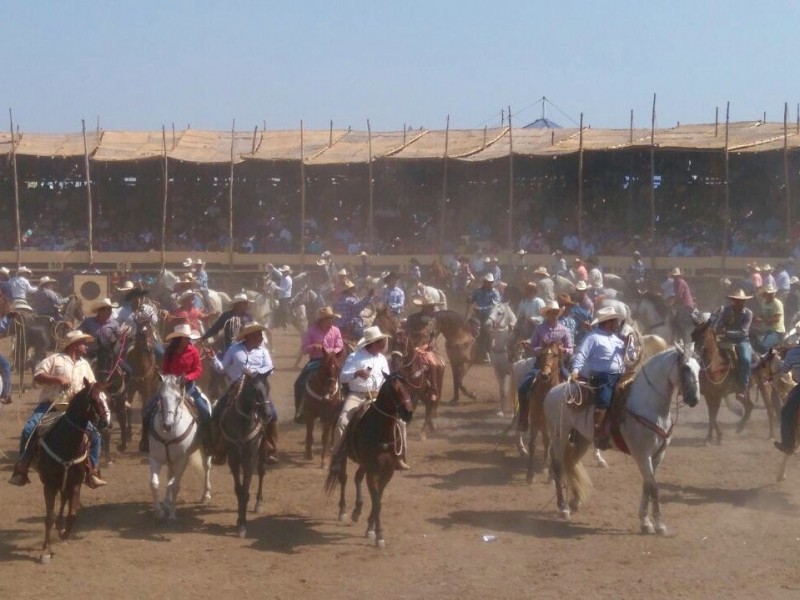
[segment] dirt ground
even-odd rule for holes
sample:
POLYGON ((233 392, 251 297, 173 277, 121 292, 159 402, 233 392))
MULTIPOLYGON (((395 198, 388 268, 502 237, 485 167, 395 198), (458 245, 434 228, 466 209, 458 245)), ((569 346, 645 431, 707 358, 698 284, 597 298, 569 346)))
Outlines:
POLYGON ((3 452, 0 495, 0 598, 30 598, 72 592, 86 596, 190 598, 515 598, 588 597, 597 598, 797 598, 800 594, 800 466, 793 459, 786 482, 775 484, 779 456, 767 439, 766 414, 760 406, 743 435, 733 433, 734 415, 722 409, 726 438, 722 446, 703 446, 707 417, 703 402, 696 409, 683 409, 669 452, 659 472, 665 519, 670 532, 665 538, 639 535, 637 515, 640 481, 634 462, 618 453, 606 453, 610 468, 603 470, 586 460, 595 490, 587 506, 566 523, 556 515, 553 488, 541 478, 530 486, 511 437, 502 435, 509 420, 496 417, 496 386, 489 366, 476 366, 466 380, 479 399, 441 408, 439 431, 424 442, 417 440, 421 418, 410 425, 410 472, 396 475, 387 491, 383 509, 388 548, 378 551, 363 537, 366 525, 337 522, 337 500, 322 493, 324 475, 317 460, 305 462, 302 451, 304 429, 290 423, 295 333, 275 333, 277 371, 271 380, 282 422, 281 463, 266 476, 266 514, 251 514, 247 539, 236 536, 232 479, 226 467, 216 467, 212 475, 212 505, 200 506, 201 480, 197 470, 186 474, 177 524, 156 522, 151 511, 147 461, 136 452, 114 453, 114 464, 103 468, 110 485, 98 491, 85 489, 74 540, 57 543, 51 564, 37 563, 43 532, 43 501, 40 483, 17 489, 5 484, 16 456, 17 436, 34 403, 36 390, 0 411, 0 448, 3 452))

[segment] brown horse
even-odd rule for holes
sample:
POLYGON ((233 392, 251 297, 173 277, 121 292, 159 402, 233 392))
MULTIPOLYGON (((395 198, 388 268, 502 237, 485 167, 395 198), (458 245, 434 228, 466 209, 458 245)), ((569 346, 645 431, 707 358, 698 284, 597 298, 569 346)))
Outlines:
MULTIPOLYGON (((110 406, 120 425, 120 441, 119 450, 124 451, 130 438, 126 438, 126 432, 130 432, 131 409, 127 402, 127 374, 120 365, 124 357, 128 334, 124 332, 113 346, 104 348, 98 348, 96 359, 95 371, 98 381, 102 383, 110 401, 110 406)), ((111 433, 108 429, 103 432, 103 454, 106 461, 110 462, 111 433)))
POLYGON ((334 429, 343 402, 339 377, 343 359, 335 353, 323 351, 322 361, 318 369, 313 372, 306 383, 303 399, 303 411, 306 427, 305 458, 311 461, 312 457, 313 434, 315 421, 319 418, 322 430, 321 468, 325 468, 327 454, 332 442, 334 429))
POLYGON ((436 430, 434 418, 438 416, 438 408, 443 388, 444 364, 440 357, 431 350, 421 347, 416 347, 410 335, 405 330, 400 330, 396 335, 395 339, 400 349, 394 355, 400 354, 400 360, 396 362, 399 372, 406 379, 414 407, 421 400, 425 408, 425 418, 420 434, 420 439, 425 440, 428 432, 436 430))
POLYGON ((398 318, 392 314, 387 305, 383 302, 378 302, 374 304, 375 316, 372 324, 379 327, 382 333, 392 336, 389 347, 390 350, 397 349, 396 335, 400 327, 400 322, 398 318))
POLYGON ((559 341, 543 346, 535 361, 535 367, 538 371, 538 375, 531 386, 528 393, 528 415, 524 415, 521 409, 520 414, 520 425, 524 424, 523 420, 529 418, 530 424, 530 433, 527 478, 528 483, 533 482, 535 475, 534 464, 535 444, 538 434, 542 433, 543 449, 543 465, 548 460, 550 449, 550 436, 544 411, 544 398, 551 389, 562 382, 561 364, 562 356, 561 347, 559 341))
POLYGON ((461 392, 473 400, 476 396, 464 386, 463 379, 474 359, 473 354, 476 338, 476 329, 463 315, 451 310, 441 310, 432 314, 437 323, 439 332, 444 336, 446 353, 451 367, 453 379, 453 391, 454 395, 451 403, 459 402, 461 392))
POLYGON ((346 468, 348 458, 359 465, 355 476, 356 498, 352 519, 356 523, 360 517, 363 505, 361 485, 365 475, 372 505, 368 521, 366 537, 374 539, 377 548, 385 548, 385 542, 380 517, 383 492, 393 476, 397 457, 402 455, 403 442, 398 421, 410 422, 413 412, 413 407, 402 376, 395 373, 387 376, 374 401, 364 405, 347 427, 339 450, 341 461, 332 461, 341 464, 340 470, 330 469, 325 485, 326 493, 331 494, 338 481, 340 487, 339 520, 343 521, 346 516, 345 487, 347 479, 346 468))
POLYGON ((84 388, 72 398, 64 415, 45 433, 39 437, 39 448, 38 471, 43 484, 46 511, 45 524, 45 535, 41 558, 43 563, 48 562, 51 556, 51 528, 55 522, 61 540, 68 538, 76 520, 80 502, 80 490, 86 474, 85 462, 88 458, 88 444, 86 428, 91 421, 101 432, 110 425, 110 414, 101 385, 84 381, 84 388), (60 508, 58 518, 54 519, 55 499, 60 494, 60 508), (64 511, 67 501, 70 506, 65 520, 64 511))
POLYGON ((121 432, 122 441, 121 449, 125 449, 126 445, 132 438, 132 420, 129 412, 136 394, 138 393, 143 406, 157 394, 159 387, 159 375, 155 358, 153 332, 150 317, 137 321, 137 327, 133 346, 127 356, 127 360, 133 372, 128 381, 127 392, 127 409, 128 415, 125 430, 121 432))

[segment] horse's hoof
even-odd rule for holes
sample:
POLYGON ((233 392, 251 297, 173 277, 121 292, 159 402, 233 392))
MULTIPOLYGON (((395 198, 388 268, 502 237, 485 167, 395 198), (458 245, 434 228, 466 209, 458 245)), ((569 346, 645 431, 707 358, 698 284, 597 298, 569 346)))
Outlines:
POLYGON ((310 461, 314 458, 313 457, 311 452, 306 452, 308 453, 305 453, 304 457, 306 461, 310 461))
POLYGON ((366 537, 371 540, 376 540, 376 532, 373 530, 368 530, 365 537, 366 537))
POLYGON ((569 503, 569 507, 572 512, 578 512, 581 506, 579 501, 575 500, 571 500, 569 503))
POLYGON ((559 515, 565 520, 569 521, 571 518, 571 513, 569 509, 565 508, 559 510, 559 515))
POLYGON ((238 530, 238 537, 242 539, 244 539, 246 536, 246 528, 244 527, 240 527, 238 530))
POLYGON ((62 529, 58 531, 59 538, 63 540, 67 539, 68 535, 68 534, 65 529, 62 529))
POLYGON ((258 514, 262 514, 264 511, 263 501, 259 501, 255 503, 254 512, 258 514))
POLYGON ((659 524, 655 526, 655 533, 660 536, 666 536, 668 532, 667 527, 663 524, 659 524))
POLYGON ((211 500, 212 500, 210 493, 205 493, 207 494, 204 494, 200 501, 201 505, 207 506, 211 504, 211 500))
POLYGON ((339 523, 340 522, 345 522, 347 519, 347 514, 344 512, 340 512, 338 516, 339 523))
POLYGON ((40 557, 40 564, 45 565, 51 564, 50 563, 50 562, 52 555, 49 553, 43 553, 40 557))
POLYGON ((386 544, 385 539, 377 539, 376 542, 376 548, 380 549, 384 549, 386 548, 386 544))

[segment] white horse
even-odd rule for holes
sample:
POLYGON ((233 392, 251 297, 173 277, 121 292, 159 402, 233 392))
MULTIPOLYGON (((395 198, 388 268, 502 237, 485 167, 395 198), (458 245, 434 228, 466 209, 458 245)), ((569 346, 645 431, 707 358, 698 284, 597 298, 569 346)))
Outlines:
MULTIPOLYGON (((667 529, 661 518, 659 498, 655 472, 666 451, 675 422, 671 413, 674 391, 678 390, 687 406, 693 407, 698 403, 700 366, 692 354, 692 348, 676 344, 671 348, 658 354, 644 364, 632 383, 629 397, 620 421, 620 433, 643 478, 643 484, 639 515, 641 532, 665 534, 667 529), (652 522, 648 513, 649 502, 652 501, 652 522)), ((552 435, 552 471, 556 486, 558 508, 562 517, 569 519, 572 511, 576 511, 587 498, 591 482, 580 461, 593 440, 593 406, 579 406, 584 390, 570 381, 552 388, 545 399, 545 412, 552 435), (570 496, 569 506, 565 501, 562 480, 565 476, 570 496), (574 430, 577 434, 570 442, 570 432, 574 430), (568 405, 578 404, 577 409, 568 405)))
MULTIPOLYGON (((149 444, 150 484, 153 500, 153 506, 156 517, 160 519, 166 515, 171 521, 176 518, 177 497, 179 492, 181 479, 192 454, 200 449, 200 434, 198 430, 198 423, 187 407, 182 378, 172 375, 164 375, 162 379, 157 398, 158 405, 154 412, 149 430, 149 444), (168 483, 163 502, 159 500, 159 476, 163 465, 167 465, 168 483)), ((207 503, 211 500, 210 485, 210 457, 202 456, 205 475, 204 490, 201 502, 207 503)))
POLYGON ((420 282, 411 291, 411 297, 426 298, 430 301, 440 303, 439 310, 447 310, 447 298, 445 292, 440 289, 430 286, 425 285, 420 282))
POLYGON ((659 299, 651 294, 643 294, 639 299, 633 302, 632 316, 640 331, 645 334, 650 334, 657 335, 671 344, 675 339, 672 322, 666 306, 659 306, 659 299))
POLYGON ((511 362, 509 354, 509 347, 514 335, 514 328, 517 322, 516 317, 508 304, 500 302, 494 305, 490 310, 486 324, 491 337, 490 360, 499 386, 499 407, 498 416, 504 416, 506 409, 506 403, 509 393, 509 382, 512 378, 511 367, 511 362))

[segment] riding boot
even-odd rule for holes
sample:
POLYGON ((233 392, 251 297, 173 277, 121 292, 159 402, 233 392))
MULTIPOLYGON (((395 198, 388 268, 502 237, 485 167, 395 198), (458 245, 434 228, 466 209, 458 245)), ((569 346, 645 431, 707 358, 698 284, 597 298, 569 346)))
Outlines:
POLYGON ((597 449, 604 450, 610 448, 610 441, 605 431, 604 422, 607 409, 598 408, 594 410, 594 444, 597 449))
POLYGON ((278 436, 277 420, 273 419, 266 425, 265 433, 266 451, 267 455, 266 460, 268 464, 277 464, 278 462, 277 448, 278 436))
POLYGON ((227 451, 226 442, 218 424, 213 420, 211 425, 212 443, 212 464, 217 465, 224 465, 226 462, 226 457, 227 451))
POLYGON ((26 452, 14 466, 12 477, 8 480, 10 484, 18 486, 23 486, 31 482, 28 476, 28 472, 32 458, 28 455, 33 453, 26 452))
POLYGON ((85 482, 87 486, 91 489, 96 489, 103 486, 107 485, 107 482, 101 478, 100 470, 91 466, 87 460, 86 467, 86 473, 85 482))

